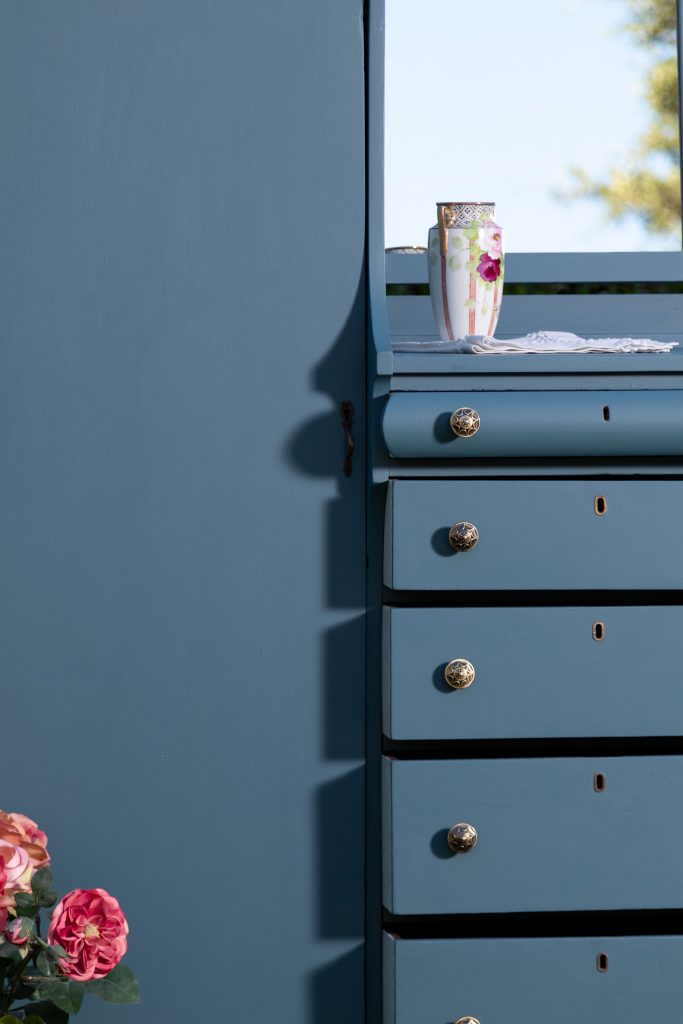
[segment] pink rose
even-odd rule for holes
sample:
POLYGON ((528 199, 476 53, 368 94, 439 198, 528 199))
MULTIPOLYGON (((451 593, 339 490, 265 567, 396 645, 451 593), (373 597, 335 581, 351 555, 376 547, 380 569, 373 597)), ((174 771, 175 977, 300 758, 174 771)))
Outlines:
POLYGON ((48 932, 48 943, 61 945, 69 955, 69 959, 60 959, 59 968, 62 973, 77 981, 85 981, 104 978, 123 957, 127 949, 128 924, 117 901, 103 889, 76 889, 65 895, 55 908, 48 932))
POLYGON ((47 842, 47 836, 37 825, 33 820, 24 815, 17 812, 8 813, 0 810, 0 840, 25 850, 28 855, 34 871, 49 864, 50 858, 46 848, 47 842))
POLYGON ((23 924, 21 920, 16 917, 5 930, 4 934, 10 942, 16 945, 22 945, 26 943, 28 938, 28 933, 22 936, 23 924))
POLYGON ((502 255, 502 228, 490 220, 483 223, 483 242, 482 247, 491 259, 499 259, 502 255))
POLYGON ((7 906, 13 902, 12 898, 4 896, 5 887, 7 882, 7 875, 3 861, 0 857, 0 928, 4 928, 6 924, 8 916, 7 906))
POLYGON ((493 282, 497 280, 500 275, 501 264, 499 259, 493 259, 485 252, 481 257, 477 270, 483 280, 493 282))
POLYGON ((0 839, 0 857, 3 861, 6 874, 6 879, 3 897, 13 897, 18 892, 30 892, 30 883, 33 873, 33 869, 28 852, 22 848, 0 839))

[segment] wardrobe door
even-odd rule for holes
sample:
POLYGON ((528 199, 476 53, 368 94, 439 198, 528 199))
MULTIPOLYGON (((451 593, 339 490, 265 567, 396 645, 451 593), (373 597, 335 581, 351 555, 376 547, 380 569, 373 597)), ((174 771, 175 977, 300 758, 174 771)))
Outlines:
POLYGON ((59 891, 100 885, 119 899, 130 923, 129 963, 140 977, 143 1005, 118 1009, 92 999, 82 1015, 89 1020, 157 1024, 216 1015, 226 1020, 361 1021, 363 1013, 363 608, 365 591, 363 429, 364 367, 364 94, 361 1, 342 0, 322 10, 318 0, 237 3, 205 0, 0 0, 0 556, 0 654, 3 694, 3 809, 26 812, 47 831, 59 891), (339 409, 345 399, 355 405, 352 475, 342 473, 346 448, 339 409))

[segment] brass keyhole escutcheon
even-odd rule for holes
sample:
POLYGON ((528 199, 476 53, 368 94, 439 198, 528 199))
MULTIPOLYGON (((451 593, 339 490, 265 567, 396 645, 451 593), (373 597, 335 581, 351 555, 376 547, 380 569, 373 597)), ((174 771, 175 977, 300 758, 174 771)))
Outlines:
POLYGON ((462 407, 453 412, 450 418, 450 424, 453 434, 462 438, 468 438, 477 433, 480 427, 480 416, 474 409, 467 407, 462 407))
POLYGON ((600 642, 604 640, 605 636, 605 624, 601 621, 596 621, 592 627, 592 634, 593 638, 596 642, 600 642))
POLYGON ((477 845, 478 837, 475 827, 465 822, 455 824, 449 831, 447 838, 447 843, 452 852, 459 854, 469 853, 477 845))
POLYGON ((595 773, 593 782, 594 790, 599 793, 604 791, 606 787, 606 779, 604 773, 595 773))
POLYGON ((478 530, 474 524, 466 521, 462 521, 455 524, 450 528, 448 538, 450 546, 457 552, 463 552, 471 550, 477 545, 479 538, 478 530))
POLYGON ((594 502, 594 510, 596 515, 601 516, 605 516, 607 509, 607 500, 605 496, 600 495, 595 497, 594 502))
POLYGON ((472 685, 476 675, 474 667, 467 659, 454 659, 448 663, 444 671, 445 680, 449 687, 453 689, 465 689, 472 685))
POLYGON ((596 958, 596 964, 598 972, 603 973, 608 971, 609 961, 608 954, 603 952, 598 954, 596 958))

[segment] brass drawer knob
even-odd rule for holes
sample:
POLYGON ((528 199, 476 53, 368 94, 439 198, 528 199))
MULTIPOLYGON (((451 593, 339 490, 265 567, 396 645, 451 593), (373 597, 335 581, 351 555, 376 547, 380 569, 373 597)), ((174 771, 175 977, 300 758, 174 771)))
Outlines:
POLYGON ((447 840, 449 848, 455 853, 468 853, 476 846, 478 838, 476 830, 473 826, 467 823, 462 822, 453 826, 448 833, 447 840))
POLYGON ((459 437, 468 438, 477 433, 480 427, 480 418, 478 413, 474 409, 467 407, 462 407, 453 412, 450 418, 450 424, 453 434, 459 437))
POLYGON ((450 528, 448 538, 450 546, 456 551, 462 552, 471 550, 475 547, 479 539, 478 531, 475 525, 466 521, 462 521, 455 524, 450 528))
POLYGON ((454 1024, 481 1024, 476 1018, 469 1016, 465 1016, 467 1017, 462 1017, 457 1020, 454 1024))
POLYGON ((444 671, 445 681, 452 689, 463 689, 471 686, 475 678, 475 670, 473 665, 466 659, 454 659, 448 663, 444 671))

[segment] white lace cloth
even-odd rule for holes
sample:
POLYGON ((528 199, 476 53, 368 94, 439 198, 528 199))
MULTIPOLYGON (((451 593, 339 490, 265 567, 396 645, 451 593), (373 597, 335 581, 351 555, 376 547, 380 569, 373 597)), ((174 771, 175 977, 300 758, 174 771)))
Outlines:
POLYGON ((489 336, 473 335, 454 341, 426 341, 392 340, 392 347, 394 352, 434 352, 464 354, 516 354, 601 353, 647 353, 670 352, 679 342, 660 342, 648 339, 616 338, 584 339, 572 333, 555 331, 539 331, 520 338, 498 339, 489 336))

